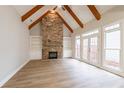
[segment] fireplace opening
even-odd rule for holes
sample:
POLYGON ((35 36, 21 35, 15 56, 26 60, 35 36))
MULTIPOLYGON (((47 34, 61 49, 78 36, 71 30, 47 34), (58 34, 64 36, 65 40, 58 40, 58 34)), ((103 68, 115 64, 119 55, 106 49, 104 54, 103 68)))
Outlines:
POLYGON ((49 52, 49 59, 57 59, 57 52, 49 52))

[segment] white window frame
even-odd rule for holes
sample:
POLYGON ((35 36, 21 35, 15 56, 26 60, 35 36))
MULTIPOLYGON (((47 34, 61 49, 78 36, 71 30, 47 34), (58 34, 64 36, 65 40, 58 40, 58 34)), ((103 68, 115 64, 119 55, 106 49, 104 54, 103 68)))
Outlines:
MULTIPOLYGON (((75 57, 76 59, 80 59, 82 57, 80 55, 81 55, 81 51, 80 53, 79 58, 77 55, 76 50, 77 52, 76 46, 76 42, 78 38, 80 41, 80 47, 81 45, 81 37, 80 36, 76 36, 75 39, 75 57)), ((81 46, 80 49, 81 50, 81 46)))
MULTIPOLYGON (((81 49, 82 47, 82 52, 81 50, 82 54, 82 56, 81 54, 82 58, 81 56, 82 59, 84 62, 92 64, 93 63, 89 62, 90 61, 88 56, 88 59, 87 60, 83 59, 83 44, 83 39, 88 39, 88 52, 89 52, 90 44, 89 43, 90 43, 89 39, 96 36, 97 38, 98 36, 98 42, 97 40, 98 48, 98 55, 100 54, 99 51, 100 50, 99 47, 100 46, 99 39, 100 31, 97 27, 97 29, 91 30, 86 32, 82 34, 81 39, 82 37, 82 44, 81 42, 82 46, 81 49)), ((98 60, 98 64, 94 64, 92 65, 99 66, 100 62, 99 64, 99 57, 101 56, 98 56, 97 60, 98 60)))
MULTIPOLYGON (((122 49, 123 45, 123 41, 122 43, 123 39, 122 36, 123 38, 123 31, 121 27, 122 27, 121 24, 121 22, 114 22, 114 23, 107 25, 102 28, 103 29, 102 34, 102 67, 105 69, 111 71, 109 72, 113 72, 117 73, 124 70, 122 63, 123 64, 122 58, 122 54, 123 48, 122 49), (106 42, 105 37, 105 33, 107 33, 116 31, 119 30, 120 30, 120 49, 116 49, 119 50, 120 50, 120 70, 112 69, 108 67, 104 66, 105 56, 105 44, 106 42), (106 27, 109 27, 117 24, 121 25, 117 28, 116 28, 105 30, 106 27)), ((107 50, 108 50, 108 49, 107 48, 107 50)), ((114 48, 114 50, 115 50, 115 49, 114 48)))

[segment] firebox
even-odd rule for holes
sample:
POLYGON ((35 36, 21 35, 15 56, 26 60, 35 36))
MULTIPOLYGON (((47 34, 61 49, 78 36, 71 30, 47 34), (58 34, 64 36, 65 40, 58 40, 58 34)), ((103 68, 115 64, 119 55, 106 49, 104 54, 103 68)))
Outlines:
POLYGON ((49 59, 57 59, 57 55, 58 57, 57 53, 58 52, 49 52, 49 59))

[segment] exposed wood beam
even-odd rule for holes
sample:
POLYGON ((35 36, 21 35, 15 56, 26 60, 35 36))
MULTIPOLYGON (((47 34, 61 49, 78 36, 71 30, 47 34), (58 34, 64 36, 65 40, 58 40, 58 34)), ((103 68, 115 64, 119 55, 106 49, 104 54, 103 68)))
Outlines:
MULTIPOLYGON (((42 18, 46 16, 50 11, 49 9, 48 11, 44 13, 44 14, 31 24, 30 24, 28 28, 29 28, 29 30, 42 20, 42 18)), ((56 8, 55 6, 53 9, 50 10, 52 10, 56 8)))
POLYGON ((62 5, 62 10, 65 11, 65 9, 62 5))
POLYGON ((72 10, 68 5, 64 5, 64 7, 74 19, 79 25, 82 29, 83 28, 83 24, 80 20, 72 10))
POLYGON ((52 10, 56 10, 58 6, 57 6, 52 10))
MULTIPOLYGON (((31 24, 30 24, 28 28, 31 29, 33 27, 42 20, 42 18, 46 16, 50 11, 49 10, 45 13, 35 21, 31 24)), ((55 12, 61 19, 66 27, 70 30, 69 31, 73 33, 73 30, 62 17, 58 12, 55 12)), ((53 9, 54 9, 54 8, 53 7, 53 9)))
POLYGON ((46 16, 50 11, 48 9, 48 11, 44 13, 44 14, 31 24, 30 24, 28 28, 30 29, 42 20, 42 18, 46 16))
POLYGON ((96 8, 95 5, 87 5, 87 6, 90 10, 96 19, 99 20, 101 19, 101 16, 99 12, 96 8))
POLYGON ((67 23, 63 18, 57 11, 56 13, 60 18, 63 22, 66 27, 68 28, 71 33, 73 33, 73 30, 67 23))
POLYGON ((24 21, 36 12, 44 6, 45 5, 38 5, 36 6, 30 10, 21 17, 22 21, 24 21))

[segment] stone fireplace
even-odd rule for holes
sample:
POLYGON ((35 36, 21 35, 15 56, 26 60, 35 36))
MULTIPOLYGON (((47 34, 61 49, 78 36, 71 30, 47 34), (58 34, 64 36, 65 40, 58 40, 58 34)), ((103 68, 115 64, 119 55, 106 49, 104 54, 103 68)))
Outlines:
POLYGON ((61 19, 54 13, 49 13, 48 15, 43 18, 41 24, 42 22, 41 26, 42 24, 42 59, 49 59, 50 57, 50 52, 51 53, 54 53, 52 54, 54 55, 51 54, 51 57, 52 55, 54 59, 55 58, 62 58, 63 56, 63 23, 61 19), (55 51, 56 53, 56 57, 55 56, 55 51))

